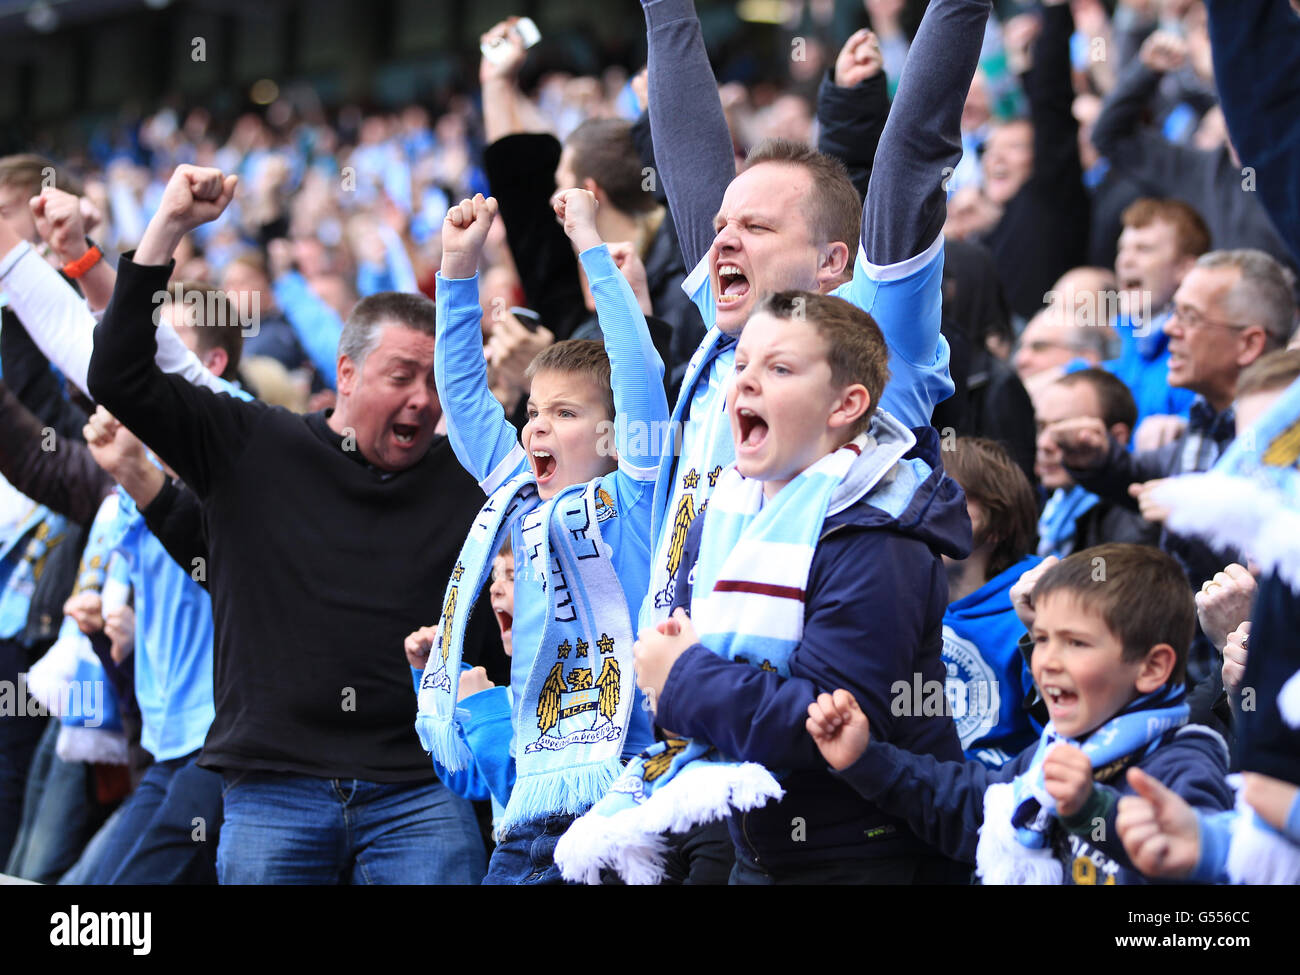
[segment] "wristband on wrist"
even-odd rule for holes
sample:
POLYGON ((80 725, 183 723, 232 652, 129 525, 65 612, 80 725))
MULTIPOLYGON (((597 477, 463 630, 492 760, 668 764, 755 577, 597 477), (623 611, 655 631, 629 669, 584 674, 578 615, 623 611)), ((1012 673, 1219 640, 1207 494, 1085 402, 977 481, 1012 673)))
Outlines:
POLYGON ((62 270, 69 277, 75 280, 80 278, 92 268, 104 256, 98 245, 92 244, 85 254, 76 260, 64 264, 62 270))

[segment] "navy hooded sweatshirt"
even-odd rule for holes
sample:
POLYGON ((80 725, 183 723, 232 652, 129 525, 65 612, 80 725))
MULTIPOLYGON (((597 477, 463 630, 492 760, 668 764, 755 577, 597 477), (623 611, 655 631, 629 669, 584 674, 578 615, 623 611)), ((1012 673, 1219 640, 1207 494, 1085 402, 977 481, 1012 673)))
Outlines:
MULTIPOLYGON (((729 758, 758 762, 780 773, 785 799, 730 819, 733 843, 772 875, 825 863, 907 856, 926 851, 902 820, 886 814, 831 773, 805 727, 808 707, 820 693, 846 687, 855 697, 885 741, 942 760, 961 760, 962 752, 951 715, 916 714, 911 707, 893 708, 895 683, 945 683, 945 669, 941 657, 943 616, 947 605, 947 579, 941 555, 964 559, 971 548, 971 528, 961 487, 943 474, 937 433, 928 427, 913 430, 918 441, 904 459, 921 458, 932 470, 897 516, 870 504, 871 493, 826 521, 809 570, 803 634, 789 661, 789 678, 721 658, 700 643, 690 647, 673 665, 658 700, 656 720, 661 727, 710 742, 729 758)), ((707 510, 693 522, 684 547, 674 605, 690 609, 692 576, 707 510)))

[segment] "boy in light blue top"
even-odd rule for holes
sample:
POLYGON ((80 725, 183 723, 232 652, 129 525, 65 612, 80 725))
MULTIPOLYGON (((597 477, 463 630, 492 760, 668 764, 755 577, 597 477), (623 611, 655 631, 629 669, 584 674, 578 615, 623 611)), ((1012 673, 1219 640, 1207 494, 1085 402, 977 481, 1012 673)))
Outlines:
MULTIPOLYGON (((439 765, 455 773, 471 762, 488 782, 501 782, 492 765, 513 759, 518 770, 502 820, 502 840, 490 863, 486 883, 559 882, 548 851, 570 820, 598 798, 621 767, 619 757, 635 755, 654 742, 648 714, 632 683, 633 611, 648 587, 650 511, 668 409, 662 386, 663 366, 652 345, 639 299, 595 230, 595 198, 584 190, 557 193, 555 207, 586 271, 606 343, 563 341, 540 354, 530 369, 529 420, 520 437, 489 390, 482 346, 476 268, 497 202, 477 196, 451 209, 444 227, 444 252, 437 293, 439 329, 435 368, 451 443, 462 463, 490 497, 468 538, 448 588, 436 640, 421 682, 418 730, 439 765), (511 694, 490 687, 457 701, 460 635, 466 615, 505 534, 511 537, 515 569, 511 694), (510 708, 514 740, 507 755, 469 755, 470 729, 480 726, 510 708)), ((614 248, 624 262, 634 259, 623 247, 614 248)))

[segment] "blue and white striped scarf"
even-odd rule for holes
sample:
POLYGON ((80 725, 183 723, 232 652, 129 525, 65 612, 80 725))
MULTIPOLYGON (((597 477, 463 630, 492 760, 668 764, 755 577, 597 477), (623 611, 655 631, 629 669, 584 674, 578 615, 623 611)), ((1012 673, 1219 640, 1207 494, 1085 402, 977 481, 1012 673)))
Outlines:
POLYGON ((735 449, 725 405, 727 388, 734 365, 735 340, 714 327, 689 362, 672 415, 655 486, 651 528, 652 550, 649 596, 641 608, 639 624, 642 629, 667 619, 673 602, 675 578, 688 530, 694 518, 703 510, 724 469, 735 461, 735 449), (715 360, 720 364, 716 384, 709 385, 709 376, 715 360))
MULTIPOLYGON (((764 500, 762 481, 744 478, 733 466, 723 472, 712 495, 693 577, 691 618, 702 644, 720 656, 789 677, 789 660, 802 638, 808 574, 826 517, 892 481, 899 462, 915 443, 915 437, 895 419, 877 410, 870 431, 811 465, 770 500, 764 500)), ((662 831, 680 831, 762 805, 785 794, 772 772, 755 763, 730 761, 706 742, 670 738, 633 760, 602 801, 573 825, 556 847, 555 860, 566 879, 598 883, 601 869, 610 867, 631 883, 655 883, 662 874, 662 831)))
POLYGON ((1187 723, 1189 712, 1182 686, 1165 685, 1162 689, 1142 697, 1088 735, 1082 743, 1057 734, 1052 721, 1045 727, 1029 767, 1012 781, 988 786, 984 798, 984 816, 976 852, 977 874, 988 885, 1061 884, 1064 871, 1050 846, 1048 833, 1056 815, 1056 802, 1046 790, 1042 768, 1049 751, 1057 744, 1069 744, 1082 750, 1089 758, 1095 770, 1145 749, 1153 751, 1164 734, 1187 723))
MULTIPOLYGON (((61 725, 56 747, 57 756, 64 761, 128 765, 130 758, 117 694, 88 636, 82 633, 73 619, 65 616, 54 644, 32 667, 28 675, 28 687, 33 697, 50 713, 59 716, 61 725)), ((124 558, 111 550, 119 507, 118 495, 111 493, 103 500, 93 520, 73 593, 100 593, 102 614, 127 604, 130 594, 129 569, 124 558)))
POLYGON ((614 514, 601 478, 565 489, 544 504, 539 501, 532 472, 521 472, 492 494, 471 528, 450 580, 438 626, 439 637, 421 679, 416 727, 424 747, 449 771, 464 770, 470 757, 455 720, 465 626, 504 535, 522 518, 524 546, 548 596, 548 616, 517 714, 532 720, 515 728, 517 778, 501 822, 502 829, 556 812, 578 813, 598 801, 621 769, 620 758, 634 698, 631 620, 626 600, 612 562, 612 549, 601 539, 600 522, 614 514))

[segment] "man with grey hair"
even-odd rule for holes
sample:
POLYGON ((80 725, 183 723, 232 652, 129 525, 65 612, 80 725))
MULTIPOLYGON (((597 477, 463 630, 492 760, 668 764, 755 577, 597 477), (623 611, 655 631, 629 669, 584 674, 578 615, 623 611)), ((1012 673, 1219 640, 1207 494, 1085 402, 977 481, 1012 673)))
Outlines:
MULTIPOLYGON (((355 307, 339 343, 337 409, 306 415, 209 392, 165 374, 155 366, 151 295, 166 285, 173 251, 183 234, 220 215, 233 197, 235 177, 184 164, 176 169, 133 259, 122 258, 112 299, 96 332, 88 380, 91 394, 175 470, 202 504, 209 545, 205 572, 214 607, 214 717, 198 764, 223 774, 225 817, 217 849, 221 883, 475 883, 485 869, 484 848, 469 804, 439 783, 414 731, 411 676, 401 651, 404 635, 435 618, 458 551, 481 502, 477 490, 435 428, 441 413, 434 380, 434 304, 423 296, 388 293, 370 296, 355 307)), ((474 649, 480 653, 492 614, 484 612, 474 649)))
MULTIPOLYGON (((1187 428, 1180 437, 1154 450, 1131 454, 1109 436, 1100 421, 1084 418, 1061 424, 1055 433, 1069 474, 1077 483, 1105 499, 1128 505, 1152 521, 1163 522, 1163 514, 1150 495, 1157 482, 1169 477, 1208 470, 1235 436, 1233 405, 1239 373, 1265 353, 1285 346, 1294 326, 1297 310, 1287 271, 1275 259, 1260 250, 1213 251, 1202 256, 1184 278, 1174 295, 1173 312, 1163 327, 1169 338, 1168 385, 1196 392, 1187 428)), ((1160 546, 1181 561, 1192 585, 1197 588, 1225 565, 1238 560, 1234 553, 1216 552, 1201 543, 1162 530, 1160 546)), ((1209 644, 1200 634, 1189 658, 1189 672, 1200 679, 1212 670, 1209 644)))

